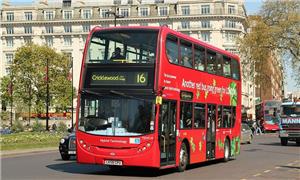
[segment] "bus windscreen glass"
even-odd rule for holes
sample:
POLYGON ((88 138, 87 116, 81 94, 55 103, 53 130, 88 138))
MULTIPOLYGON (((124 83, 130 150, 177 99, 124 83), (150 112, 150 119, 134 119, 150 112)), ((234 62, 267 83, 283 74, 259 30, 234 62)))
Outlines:
POLYGON ((154 64, 156 56, 156 49, 157 43, 158 31, 154 30, 127 30, 106 30, 98 31, 94 32, 92 36, 90 41, 86 58, 86 63, 103 63, 107 64, 114 63, 136 63, 140 64, 144 63, 149 64, 154 64))
POLYGON ((96 135, 113 136, 137 136, 153 132, 154 128, 155 104, 153 99, 142 99, 130 97, 116 96, 94 96, 90 94, 82 95, 80 111, 79 129, 84 132, 96 135))

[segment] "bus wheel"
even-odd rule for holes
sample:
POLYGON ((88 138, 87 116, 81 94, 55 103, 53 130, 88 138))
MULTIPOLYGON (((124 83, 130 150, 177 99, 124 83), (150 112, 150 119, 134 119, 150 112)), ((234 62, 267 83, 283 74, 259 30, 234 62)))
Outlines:
POLYGON ((287 146, 288 142, 288 139, 286 138, 281 138, 281 145, 283 146, 287 146))
POLYGON ((181 145, 180 154, 179 153, 180 160, 179 164, 178 169, 179 172, 183 172, 186 168, 188 160, 188 155, 187 148, 185 144, 186 143, 182 143, 181 145))
POLYGON ((223 161, 225 162, 229 161, 230 155, 230 147, 228 139, 225 140, 224 149, 224 157, 223 161))

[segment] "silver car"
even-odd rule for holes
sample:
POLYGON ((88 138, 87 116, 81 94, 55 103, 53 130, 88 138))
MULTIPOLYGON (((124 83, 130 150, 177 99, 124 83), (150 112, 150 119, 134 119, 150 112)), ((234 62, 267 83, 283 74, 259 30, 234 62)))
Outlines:
POLYGON ((253 135, 252 131, 248 125, 244 123, 242 123, 241 130, 241 143, 246 143, 251 144, 253 139, 253 135))

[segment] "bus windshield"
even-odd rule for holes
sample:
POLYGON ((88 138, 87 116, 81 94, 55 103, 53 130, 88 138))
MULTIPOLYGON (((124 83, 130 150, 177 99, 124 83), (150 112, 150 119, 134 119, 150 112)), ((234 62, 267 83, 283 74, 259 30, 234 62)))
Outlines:
POLYGON ((291 105, 285 105, 287 106, 282 106, 282 115, 286 116, 295 117, 300 117, 300 105, 293 105, 295 106, 291 105))
POLYGON ((140 99, 131 97, 115 96, 94 96, 90 94, 86 94, 81 99, 81 103, 79 125, 78 129, 91 134, 109 136, 137 136, 153 132, 154 128, 155 104, 153 99, 140 99))
POLYGON ((132 29, 132 30, 127 29, 125 30, 103 30, 94 32, 92 36, 89 44, 88 51, 86 57, 86 63, 104 63, 108 64, 113 63, 143 63, 154 64, 155 59, 156 55, 156 50, 158 34, 158 30, 136 30, 132 29))

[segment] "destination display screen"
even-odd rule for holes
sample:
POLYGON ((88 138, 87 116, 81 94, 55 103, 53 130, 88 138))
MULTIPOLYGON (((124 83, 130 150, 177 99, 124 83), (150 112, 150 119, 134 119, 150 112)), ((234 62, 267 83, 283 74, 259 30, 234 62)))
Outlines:
POLYGON ((95 86, 99 85, 110 86, 123 86, 121 85, 128 86, 147 86, 148 84, 148 72, 92 72, 90 76, 90 85, 95 86))

